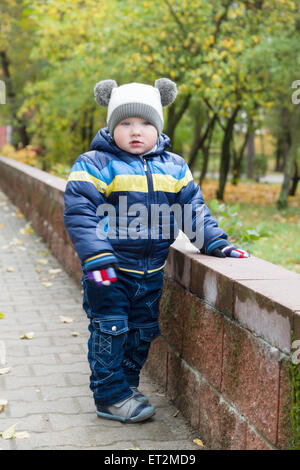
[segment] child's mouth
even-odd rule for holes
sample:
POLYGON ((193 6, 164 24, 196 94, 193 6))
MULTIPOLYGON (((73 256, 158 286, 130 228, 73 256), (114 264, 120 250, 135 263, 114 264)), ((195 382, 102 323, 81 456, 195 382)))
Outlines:
POLYGON ((134 140, 130 142, 130 145, 133 146, 137 146, 142 145, 142 142, 137 140, 134 140))

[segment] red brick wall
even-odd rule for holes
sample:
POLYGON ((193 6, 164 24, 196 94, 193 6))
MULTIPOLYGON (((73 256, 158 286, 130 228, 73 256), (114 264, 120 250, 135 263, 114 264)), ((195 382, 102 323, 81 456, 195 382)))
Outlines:
MULTIPOLYGON (((160 317, 162 335, 152 344, 146 369, 161 385, 183 414, 199 432, 199 436, 210 449, 266 449, 300 447, 300 442, 295 442, 295 431, 291 417, 293 405, 291 395, 300 394, 299 384, 291 381, 291 362, 290 358, 292 338, 300 340, 300 275, 254 257, 243 260, 214 258, 198 254, 181 240, 171 247, 166 270, 160 317)), ((63 195, 66 184, 65 180, 4 157, 0 157, 0 187, 32 222, 33 227, 41 234, 66 271, 79 282, 81 275, 80 264, 63 224, 63 195)))

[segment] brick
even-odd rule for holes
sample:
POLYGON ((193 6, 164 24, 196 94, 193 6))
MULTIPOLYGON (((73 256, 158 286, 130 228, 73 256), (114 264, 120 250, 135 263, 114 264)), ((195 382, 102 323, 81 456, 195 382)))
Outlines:
POLYGON ((167 392, 170 399, 174 402, 175 406, 178 406, 180 399, 180 393, 182 378, 182 361, 180 357, 170 350, 168 353, 167 380, 167 392))
POLYGON ((294 312, 293 324, 294 338, 296 340, 300 340, 300 310, 294 312))
POLYGON ((184 298, 184 325, 183 348, 182 354, 185 361, 206 377, 209 382, 213 384, 216 388, 220 389, 221 378, 222 360, 223 326, 223 316, 204 303, 198 298, 186 291, 184 298))
POLYGON ((165 279, 162 296, 160 302, 160 324, 162 335, 167 341, 170 344, 180 353, 182 352, 183 329, 184 305, 183 301, 184 295, 184 291, 183 287, 173 280, 165 279))
POLYGON ((299 286, 300 275, 299 280, 295 279, 285 280, 274 280, 244 281, 239 282, 236 287, 235 298, 235 306, 234 315, 240 322, 252 331, 263 337, 273 345, 285 352, 289 354, 291 345, 291 331, 293 327, 294 319, 294 310, 297 310, 297 305, 300 305, 300 298, 297 290, 299 286))
POLYGON ((233 282, 229 279, 218 272, 206 267, 203 263, 199 263, 198 259, 192 259, 191 264, 191 282, 190 289, 192 292, 227 316, 232 317, 233 313, 233 282))
POLYGON ((199 404, 201 399, 200 386, 200 379, 198 375, 182 361, 181 366, 180 386, 178 390, 177 401, 177 406, 181 411, 183 415, 191 424, 193 428, 198 429, 199 425, 199 404))
MULTIPOLYGON (((278 433, 277 442, 277 446, 282 449, 290 449, 293 447, 292 424, 292 418, 291 414, 292 408, 292 396, 293 392, 292 387, 292 381, 290 375, 290 361, 286 359, 282 359, 280 363, 280 379, 279 400, 278 433)), ((300 448, 300 442, 299 445, 300 448)))
POLYGON ((272 450, 275 448, 272 446, 256 432, 248 426, 247 425, 246 438, 246 445, 245 450, 272 450))
MULTIPOLYGON (((280 349, 284 352, 289 353, 291 346, 291 332, 293 321, 293 312, 285 306, 273 300, 271 296, 264 295, 266 285, 264 281, 244 281, 236 284, 235 288, 234 317, 245 327, 266 340, 272 345, 280 349)), ((266 282, 269 284, 277 282, 273 280, 266 282)), ((277 281, 281 283, 285 281, 277 281)))
POLYGON ((246 423, 241 418, 222 398, 207 382, 202 382, 200 390, 199 415, 199 433, 204 438, 204 443, 208 448, 216 450, 241 450, 245 448, 246 430, 246 423))
POLYGON ((190 255, 185 251, 181 251, 180 249, 176 249, 173 245, 170 249, 166 267, 165 271, 167 275, 171 277, 178 282, 183 286, 188 289, 190 288, 191 276, 191 259, 190 255))
POLYGON ((299 282, 299 274, 293 272, 284 268, 253 256, 244 259, 224 258, 220 258, 199 254, 192 254, 191 256, 195 262, 198 262, 210 270, 216 271, 222 275, 234 281, 253 280, 295 280, 299 282))
POLYGON ((274 445, 276 442, 278 411, 279 373, 279 351, 270 347, 244 329, 225 319, 224 324, 224 336, 222 390, 222 394, 274 445))
POLYGON ((165 389, 167 385, 167 361, 168 347, 166 343, 162 337, 155 339, 151 345, 148 358, 144 367, 146 371, 150 374, 153 379, 157 382, 165 389))

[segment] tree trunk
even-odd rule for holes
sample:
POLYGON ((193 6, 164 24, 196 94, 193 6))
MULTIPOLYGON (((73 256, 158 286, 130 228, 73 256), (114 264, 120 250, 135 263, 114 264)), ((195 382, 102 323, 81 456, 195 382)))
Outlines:
POLYGON ((250 134, 248 129, 245 135, 243 143, 239 150, 238 155, 234 151, 233 154, 234 158, 233 167, 233 171, 232 169, 233 176, 232 183, 237 186, 240 176, 241 172, 241 168, 245 150, 248 140, 250 134))
POLYGON ((299 175, 297 162, 295 162, 295 169, 289 194, 289 196, 295 196, 296 194, 298 182, 300 179, 300 175, 299 175))
POLYGON ((279 137, 277 137, 276 150, 276 158, 275 167, 274 171, 278 172, 282 171, 282 163, 281 163, 283 159, 283 137, 281 136, 279 137))
POLYGON ((232 115, 227 122, 227 125, 225 129, 224 136, 222 143, 221 158, 219 176, 219 186, 217 190, 216 195, 217 199, 223 201, 224 197, 224 193, 227 180, 228 173, 230 165, 231 150, 230 147, 233 133, 234 125, 237 115, 240 109, 239 105, 234 111, 232 115))
POLYGON ((22 147, 26 146, 30 143, 30 139, 27 131, 25 122, 16 115, 18 110, 16 100, 16 95, 12 85, 12 81, 9 68, 9 60, 7 56, 6 51, 0 51, 0 55, 2 71, 4 76, 5 80, 7 95, 7 101, 10 107, 12 119, 12 126, 18 134, 22 147))
POLYGON ((197 159, 198 153, 200 149, 204 150, 205 142, 209 139, 212 134, 215 124, 217 117, 218 116, 214 115, 207 125, 204 133, 201 136, 202 124, 200 114, 202 114, 196 111, 195 120, 195 127, 194 138, 192 146, 189 157, 188 164, 191 169, 193 169, 195 165, 197 159))
POLYGON ((250 132, 248 138, 247 145, 246 164, 246 177, 250 179, 253 178, 253 162, 255 155, 255 134, 254 132, 250 132))
POLYGON ((300 146, 300 135, 299 131, 300 123, 300 108, 297 106, 295 106, 292 113, 290 121, 290 128, 291 146, 290 146, 284 170, 284 179, 282 184, 281 191, 280 195, 277 201, 277 205, 278 209, 282 209, 288 207, 288 198, 294 173, 295 164, 297 160, 298 147, 300 146))
POLYGON ((187 108, 188 108, 191 96, 192 95, 186 95, 182 102, 179 105, 174 103, 168 107, 168 113, 166 131, 165 131, 172 143, 174 139, 175 130, 183 115, 187 108))

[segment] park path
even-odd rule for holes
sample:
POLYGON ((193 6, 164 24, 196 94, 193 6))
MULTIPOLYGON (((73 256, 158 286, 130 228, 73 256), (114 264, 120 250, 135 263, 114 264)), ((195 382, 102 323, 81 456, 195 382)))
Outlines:
POLYGON ((100 419, 96 416, 92 395, 89 389, 89 366, 87 360, 88 321, 82 308, 82 291, 66 273, 25 219, 16 206, 0 191, 0 311, 4 316, 0 321, 0 400, 5 399, 9 401, 2 413, 0 404, 0 433, 16 424, 16 437, 7 440, 0 437, 0 450, 92 449, 115 450, 125 449, 186 450, 202 450, 192 440, 198 436, 154 383, 144 374, 140 388, 147 394, 157 409, 155 416, 145 423, 125 424, 100 419), (34 331, 33 339, 23 339, 19 337, 34 331), (73 319, 71 323, 62 322, 61 316, 73 319), (3 374, 3 369, 11 368, 8 373, 3 374))

